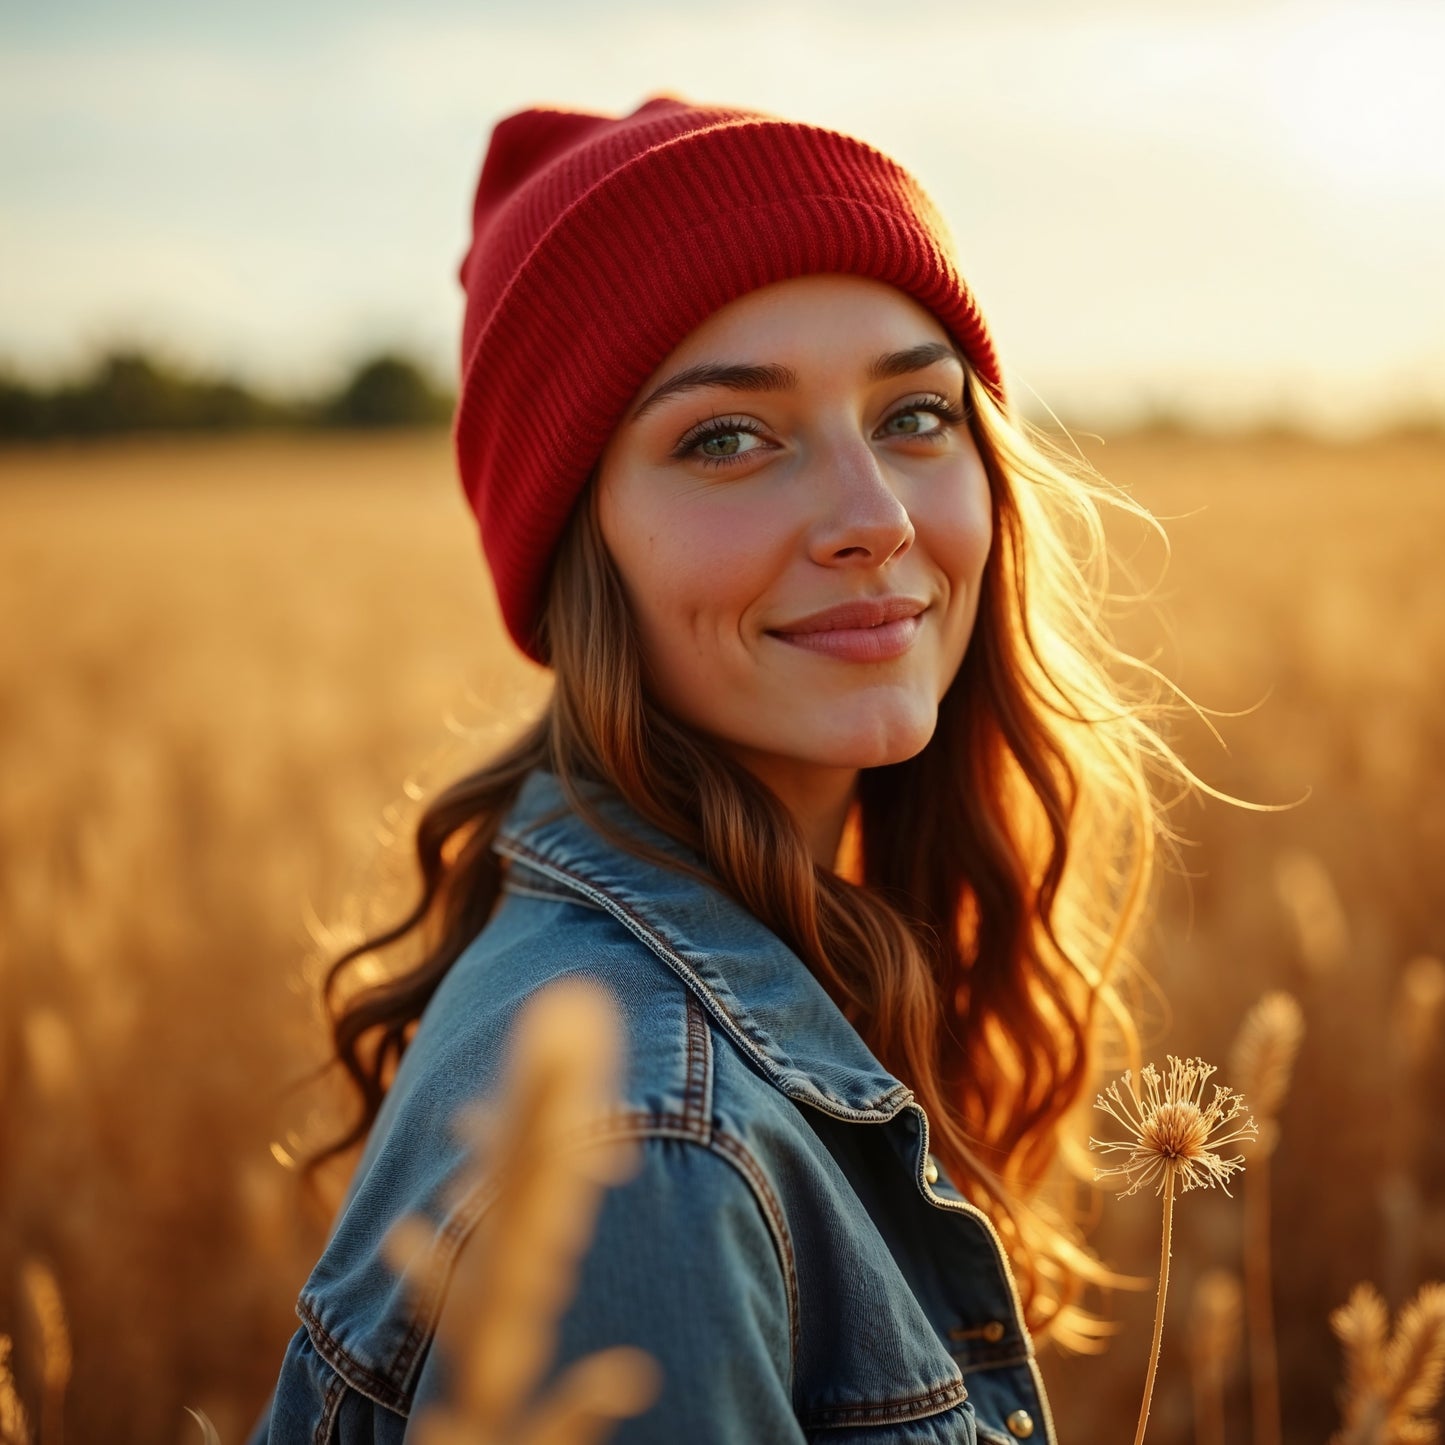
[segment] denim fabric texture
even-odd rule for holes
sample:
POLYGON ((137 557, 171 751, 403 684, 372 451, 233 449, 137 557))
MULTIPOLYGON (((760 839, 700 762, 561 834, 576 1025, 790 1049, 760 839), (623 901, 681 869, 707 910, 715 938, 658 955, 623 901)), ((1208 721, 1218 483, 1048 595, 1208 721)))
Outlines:
MULTIPOLYGON (((848 1445, 1011 1445, 1020 1438, 1055 1445, 1054 1428, 1006 1257, 988 1218, 963 1198, 928 1152, 928 1121, 908 1088, 882 1067, 803 962, 747 911, 709 884, 638 859, 601 836, 569 808, 555 775, 531 773, 494 846, 511 861, 504 896, 489 923, 452 967, 429 1002, 369 1136, 326 1245, 295 1306, 300 1324, 282 1360, 275 1393, 247 1443, 403 1442, 410 1417, 447 1396, 447 1360, 431 1346, 448 1273, 430 1299, 409 1295, 378 1253, 381 1238, 402 1214, 426 1215, 452 1259, 486 1205, 485 1189, 449 1204, 448 1184, 467 1162, 449 1124, 463 1104, 488 1094, 499 1079, 512 1018, 535 990, 567 974, 583 973, 605 984, 620 1005, 628 1051, 617 1128, 640 1141, 639 1173, 606 1194, 547 1382, 575 1359, 615 1343, 641 1346, 662 1364, 664 1385, 652 1409, 615 1429, 616 1445, 776 1445, 818 1440, 848 1445)), ((594 793, 608 821, 674 856, 697 861, 600 787, 594 793)))

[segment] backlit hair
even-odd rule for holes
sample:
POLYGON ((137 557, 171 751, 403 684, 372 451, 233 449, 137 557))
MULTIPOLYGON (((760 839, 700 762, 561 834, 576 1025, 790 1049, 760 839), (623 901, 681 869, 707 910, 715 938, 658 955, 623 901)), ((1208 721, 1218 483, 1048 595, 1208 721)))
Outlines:
POLYGON ((1136 970, 1129 942, 1145 916, 1159 840, 1174 840, 1155 783, 1169 778, 1223 797, 1194 776, 1153 725, 1177 705, 1159 700, 1174 685, 1111 642, 1102 612, 1112 594, 1101 509, 1112 504, 1157 527, 1147 512, 1029 423, 1012 421, 966 366, 967 420, 990 482, 994 531, 972 635, 929 744, 911 760, 863 771, 836 872, 815 865, 800 829, 771 790, 649 697, 635 625, 599 529, 591 484, 576 507, 554 563, 541 630, 554 688, 541 717, 488 762, 435 795, 419 813, 413 842, 423 881, 420 900, 396 925, 349 948, 331 963, 322 991, 336 1056, 361 1098, 355 1126, 304 1163, 303 1174, 365 1138, 420 1014, 448 969, 492 916, 507 865, 490 847, 527 774, 541 765, 556 773, 578 811, 606 833, 575 781, 603 779, 641 816, 703 857, 718 884, 802 958, 885 1067, 911 1088, 930 1119, 932 1146, 961 1190, 994 1219, 1014 1266, 1030 1329, 1079 1349, 1096 1348, 1101 1322, 1077 1303, 1083 1285, 1121 1283, 1084 1245, 1074 1216, 1082 1153, 1068 1116, 1093 1093, 1100 1070, 1138 1061, 1138 1043, 1124 984, 1136 970), (416 929, 421 960, 382 982, 338 990, 361 956, 398 944, 416 929))

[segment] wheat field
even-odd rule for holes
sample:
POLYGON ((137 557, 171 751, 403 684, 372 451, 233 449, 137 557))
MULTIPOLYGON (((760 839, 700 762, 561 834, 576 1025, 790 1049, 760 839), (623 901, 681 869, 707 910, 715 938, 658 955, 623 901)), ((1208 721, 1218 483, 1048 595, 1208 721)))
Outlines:
MULTIPOLYGON (((305 1212, 281 1159, 328 1119, 332 1095, 286 1087, 323 1056, 313 1002, 319 939, 357 896, 375 908, 405 891, 404 822, 414 796, 462 771, 546 686, 504 643, 444 432, 371 436, 152 441, 0 452, 0 651, 0 1332, 32 1418, 51 1389, 71 1441, 166 1442, 197 1438, 186 1405, 206 1412, 228 1444, 241 1440, 275 1380, 297 1292, 323 1240, 327 1220, 305 1212), (37 1285, 47 1276, 59 1292, 72 1358, 60 1389, 37 1285)), ((1180 721, 1172 739, 1205 782, 1272 811, 1190 800, 1171 819, 1191 841, 1158 884, 1156 921, 1138 946, 1159 988, 1146 1002, 1147 1049, 1223 1058, 1245 1011, 1269 988, 1298 997, 1306 1028, 1273 1162, 1275 1294, 1285 1441, 1322 1443, 1336 1423, 1340 1362, 1326 1316, 1366 1279, 1397 1309, 1422 1281, 1445 1276, 1445 863, 1445 436, 1425 434, 1351 443, 1157 434, 1077 439, 1097 467, 1165 521, 1171 556, 1148 531, 1120 523, 1116 544, 1151 601, 1115 623, 1119 638, 1217 715, 1180 721)), ((1168 1444, 1194 1438, 1185 1328, 1193 1283, 1239 1263, 1240 1201, 1190 1198, 1175 1226, 1175 1284, 1149 1438, 1168 1444)), ((1101 1441, 1136 1409, 1152 1301, 1146 1290, 1110 1301, 1122 1331, 1102 1358, 1044 1360, 1064 1445, 1101 1441)), ((1094 1239, 1117 1266, 1147 1276, 1156 1239, 1151 1201, 1100 1197, 1094 1239)), ((1228 1439, 1249 1439, 1244 1369, 1225 1369, 1228 1439)))

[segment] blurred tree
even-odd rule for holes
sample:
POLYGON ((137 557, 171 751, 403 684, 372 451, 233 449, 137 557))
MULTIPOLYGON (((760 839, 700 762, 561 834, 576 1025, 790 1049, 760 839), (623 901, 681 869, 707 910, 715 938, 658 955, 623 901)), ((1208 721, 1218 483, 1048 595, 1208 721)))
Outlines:
POLYGON ((48 415, 51 404, 50 398, 6 371, 0 373, 0 439, 26 439, 44 435, 48 430, 48 415))
POLYGON ((441 424, 449 418, 453 399, 438 391, 424 372, 408 359, 394 354, 382 354, 362 364, 326 408, 326 419, 337 426, 374 427, 441 424))
POLYGON ((0 377, 0 439, 30 439, 108 435, 114 433, 228 429, 290 422, 294 407, 260 397, 232 380, 197 378, 159 362, 137 350, 121 349, 104 354, 81 379, 46 392, 12 376, 0 377))
POLYGON ((273 398, 256 393, 233 379, 196 376, 134 348, 116 348, 102 355, 80 379, 45 390, 0 367, 0 442, 100 436, 142 432, 221 431, 280 426, 379 427, 441 425, 449 419, 453 402, 417 365, 399 354, 381 354, 360 364, 338 391, 317 398, 273 398))

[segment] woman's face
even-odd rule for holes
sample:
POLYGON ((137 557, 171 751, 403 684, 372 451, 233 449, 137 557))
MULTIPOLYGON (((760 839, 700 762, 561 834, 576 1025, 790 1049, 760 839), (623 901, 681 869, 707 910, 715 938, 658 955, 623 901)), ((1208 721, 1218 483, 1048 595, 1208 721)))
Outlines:
POLYGON ((851 275, 817 275, 776 283, 748 294, 717 311, 678 346, 641 388, 602 456, 597 484, 600 525, 638 624, 652 691, 663 705, 775 785, 814 770, 854 770, 902 761, 920 752, 934 732, 938 703, 956 674, 970 637, 992 530, 987 476, 962 413, 964 370, 944 328, 928 311, 892 286, 851 275))

